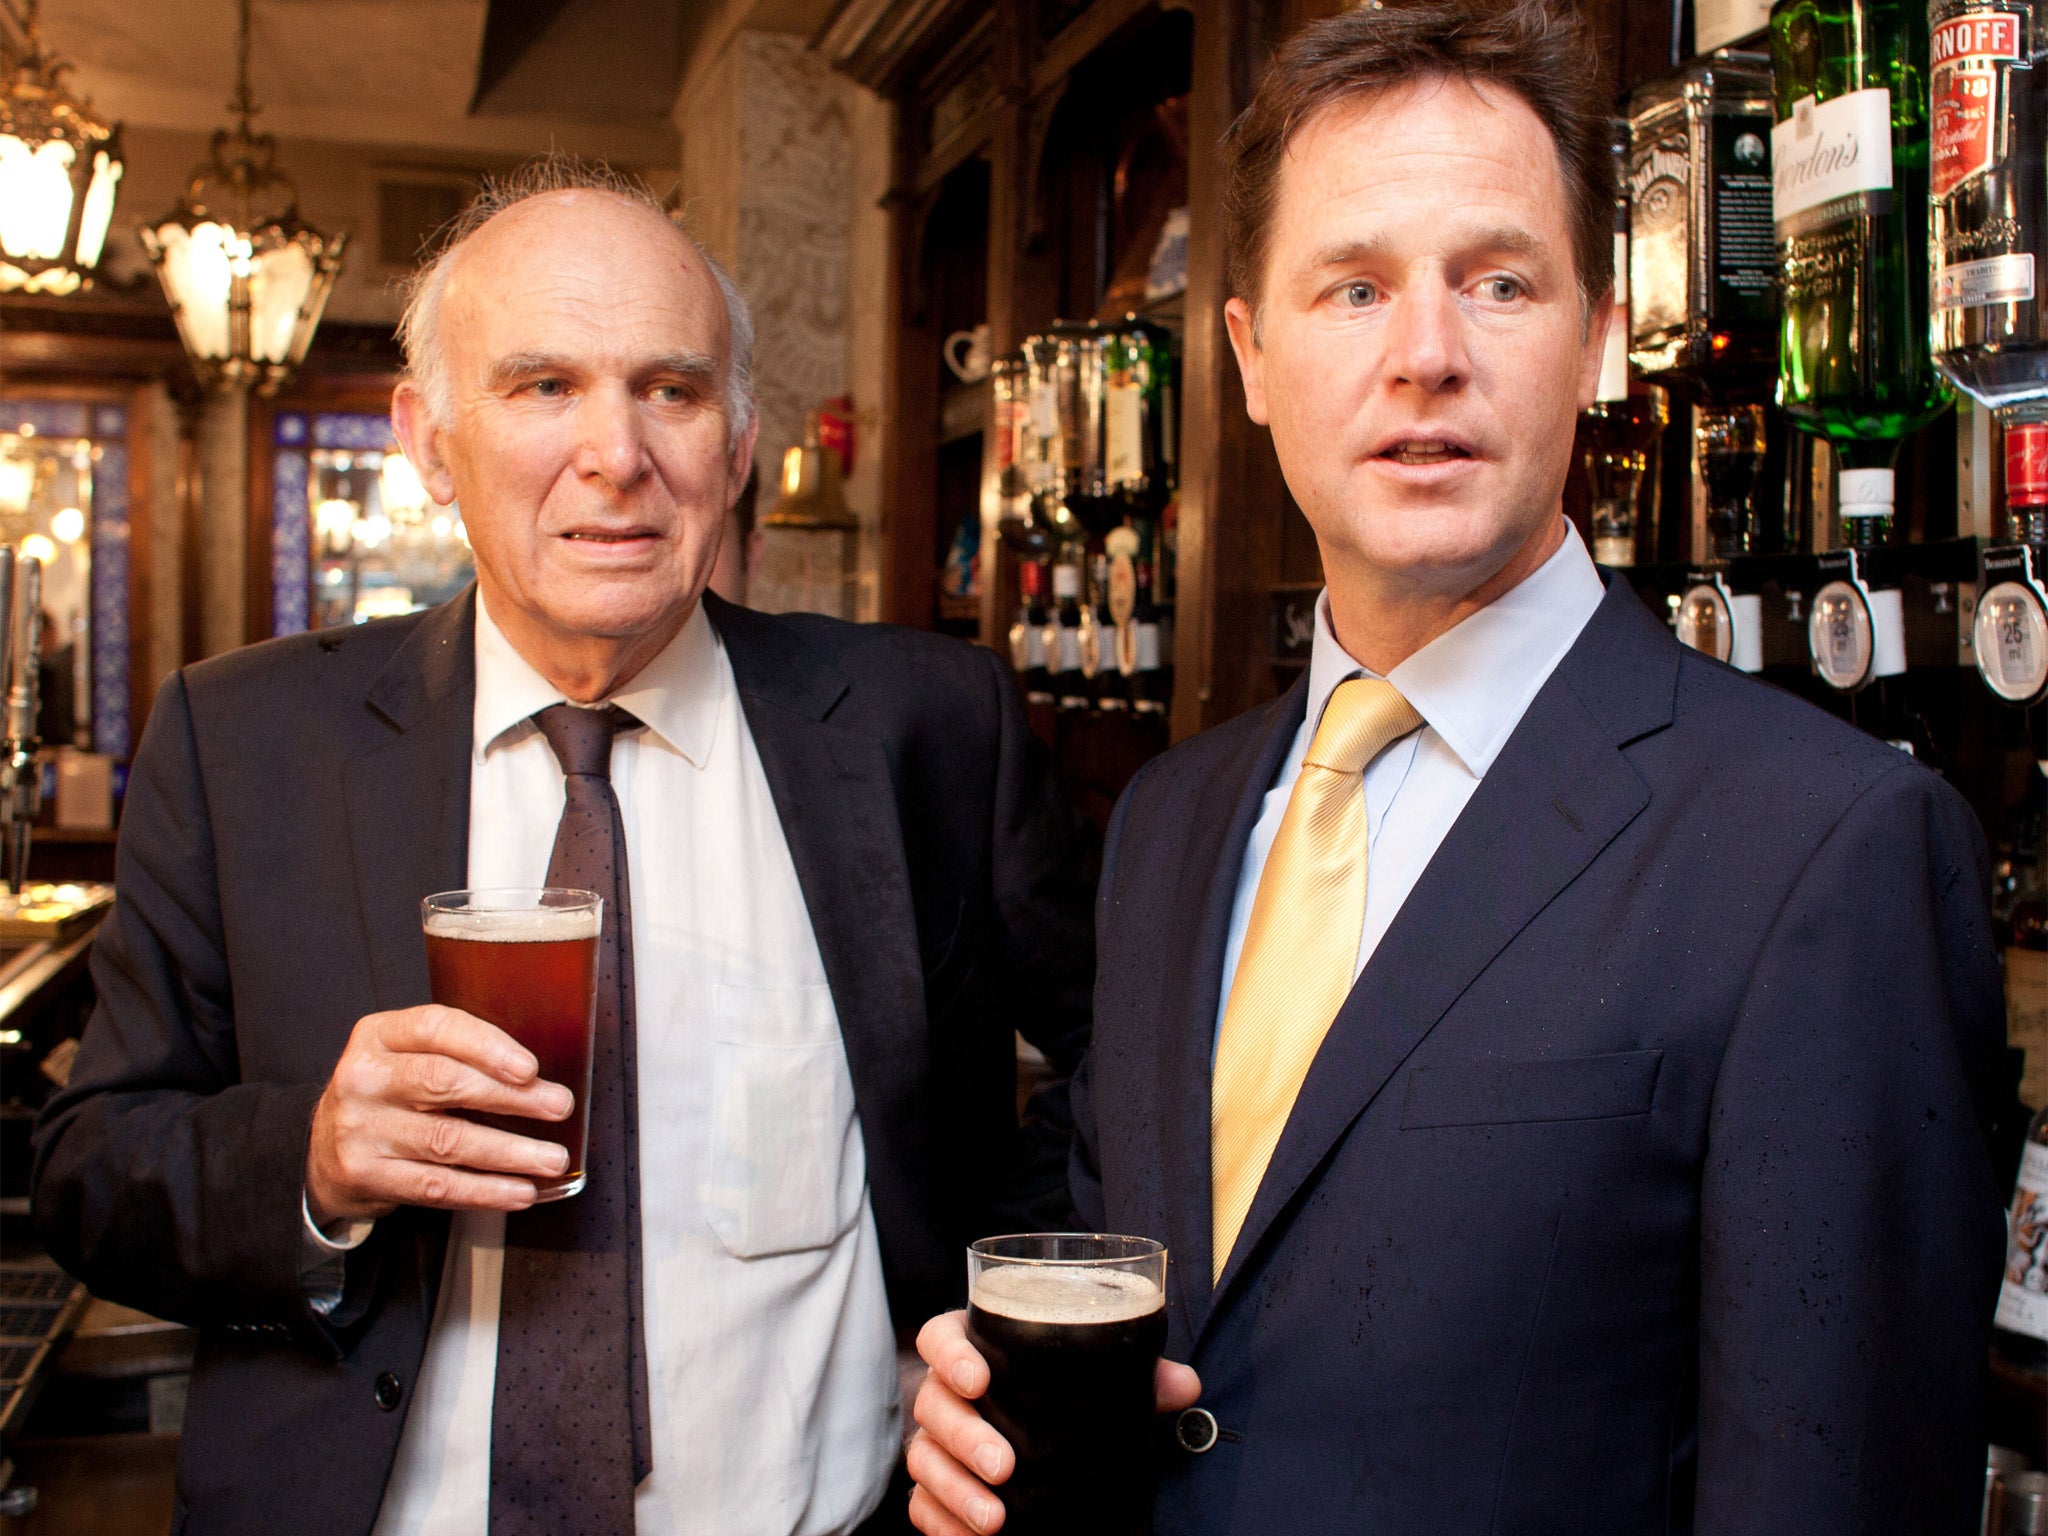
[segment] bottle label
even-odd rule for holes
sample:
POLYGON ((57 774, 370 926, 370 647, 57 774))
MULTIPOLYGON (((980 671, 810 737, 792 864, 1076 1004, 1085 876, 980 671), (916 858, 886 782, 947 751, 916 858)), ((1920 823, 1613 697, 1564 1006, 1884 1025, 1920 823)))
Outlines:
POLYGON ((1112 382, 1105 388, 1105 479, 1110 489, 1136 484, 1145 478, 1142 423, 1143 391, 1135 382, 1112 382))
POLYGON ((1058 564, 1053 567, 1053 587, 1055 600, 1078 599, 1081 588, 1081 574, 1078 567, 1070 564, 1058 564))
POLYGON ((1782 242, 1850 217, 1889 212, 1892 184, 1890 92, 1884 87, 1849 92, 1823 103, 1810 96, 1798 100, 1790 117, 1772 129, 1773 213, 1776 238, 1782 242))
POLYGON ((2038 504, 2048 500, 2048 422, 2023 422, 2012 425, 2006 432, 2004 477, 2008 503, 2038 504))
POLYGON ((2007 65, 2022 58, 2020 17, 2010 12, 1989 9, 1961 14, 1938 25, 1931 34, 1931 106, 1932 110, 1930 184, 1932 197, 1943 198, 1965 180, 1992 170, 2001 160, 2001 62, 2007 65))
POLYGON ((1614 260, 1613 273, 1613 311, 1605 339, 1596 396, 1598 401, 1611 402, 1626 400, 1628 393, 1628 336, 1629 332, 1628 235, 1617 231, 1613 237, 1614 260))
POLYGON ((2033 253, 2020 252, 1940 266, 1934 270, 1930 300, 1936 311, 2029 300, 2035 296, 2035 274, 2033 253))
POLYGON ((2012 1206, 2007 1260, 1994 1320, 1998 1327, 2048 1342, 2048 1148, 2029 1142, 2024 1152, 2012 1206))
POLYGON ((1775 322, 1777 312, 1772 183, 1767 114, 1717 114, 1712 131, 1714 194, 1714 282, 1713 323, 1716 329, 1738 320, 1768 330, 1775 322))
POLYGON ((1690 310, 1688 268, 1688 216, 1691 166, 1688 135, 1682 127, 1650 142, 1639 142, 1630 159, 1629 186, 1632 206, 1629 257, 1630 335, 1639 341, 1685 324, 1690 310))
POLYGON ((1135 611, 1137 594, 1137 574, 1135 562, 1128 553, 1120 550, 1109 558, 1107 581, 1107 603, 1111 617, 1120 627, 1129 621, 1135 611))

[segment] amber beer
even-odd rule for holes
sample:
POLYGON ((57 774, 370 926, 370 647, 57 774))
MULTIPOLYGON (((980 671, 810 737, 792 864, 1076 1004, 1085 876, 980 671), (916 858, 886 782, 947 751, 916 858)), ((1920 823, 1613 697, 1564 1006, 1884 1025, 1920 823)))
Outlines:
POLYGON ((1037 1234, 983 1239, 969 1249, 968 1337, 990 1366, 991 1381, 981 1410, 1017 1453, 1016 1471, 997 1491, 1005 1503, 1005 1536, 1143 1536, 1151 1530, 1155 1369, 1166 1341, 1165 1248, 1149 1239, 1072 1234, 1037 1234))
POLYGON ((595 994, 603 900, 593 893, 561 888, 449 892, 427 897, 422 908, 432 1001, 462 1010, 501 1028, 536 1055, 540 1078, 567 1086, 575 1097, 571 1114, 561 1121, 463 1111, 466 1118, 516 1134, 561 1145, 570 1154, 566 1171, 553 1180, 536 1180, 539 1201, 559 1199, 579 1193, 586 1181, 587 1119, 595 1024, 595 994))

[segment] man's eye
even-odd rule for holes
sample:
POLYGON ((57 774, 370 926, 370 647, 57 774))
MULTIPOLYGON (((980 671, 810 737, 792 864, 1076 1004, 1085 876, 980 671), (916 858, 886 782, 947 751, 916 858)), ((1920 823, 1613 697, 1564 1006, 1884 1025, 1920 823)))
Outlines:
POLYGON ((652 396, 659 404, 685 404, 693 398, 693 390, 687 385, 675 383, 655 385, 650 392, 652 396))
POLYGON ((1483 297, 1494 302, 1506 303, 1522 297, 1525 289, 1519 280, 1509 276, 1493 276, 1483 280, 1479 287, 1483 297))
POLYGON ((543 398, 559 398, 567 393, 567 385, 563 380, 551 378, 532 380, 527 387, 529 392, 543 398))
POLYGON ((1379 296, 1376 286, 1366 281, 1355 281, 1343 285, 1338 291, 1339 303, 1356 308, 1368 307, 1375 302, 1379 296))

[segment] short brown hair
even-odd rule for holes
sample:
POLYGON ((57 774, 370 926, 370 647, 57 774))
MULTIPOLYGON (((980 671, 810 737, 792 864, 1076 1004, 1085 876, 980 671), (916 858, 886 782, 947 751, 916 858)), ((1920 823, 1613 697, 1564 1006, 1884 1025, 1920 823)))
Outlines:
POLYGON ((1611 285, 1614 178, 1609 119, 1598 85, 1599 71, 1586 26, 1570 0, 1365 0, 1364 4, 1307 26, 1292 36, 1268 64, 1252 101, 1225 135, 1224 211, 1229 252, 1227 277, 1231 293, 1258 311, 1282 160, 1289 143, 1311 118, 1328 108, 1403 83, 1440 77, 1494 83, 1517 94, 1548 128, 1568 191, 1576 273, 1587 309, 1611 285))

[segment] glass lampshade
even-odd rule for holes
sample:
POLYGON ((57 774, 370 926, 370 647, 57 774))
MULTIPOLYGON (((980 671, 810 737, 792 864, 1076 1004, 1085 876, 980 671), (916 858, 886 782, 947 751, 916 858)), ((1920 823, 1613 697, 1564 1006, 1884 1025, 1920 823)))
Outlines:
POLYGON ((27 12, 27 34, 21 54, 9 61, 12 73, 0 92, 0 290, 69 294, 88 284, 101 256, 123 170, 118 127, 99 120, 87 103, 64 90, 60 78, 68 66, 41 51, 33 6, 27 12))
MULTIPOLYGON (((203 382, 249 386, 267 394, 277 389, 304 358, 339 269, 346 235, 327 237, 301 223, 288 198, 265 215, 246 220, 220 217, 199 194, 215 168, 202 168, 180 208, 141 236, 158 272, 188 354, 203 382)), ((264 163, 252 177, 247 165, 222 167, 241 212, 258 200, 249 194, 273 189, 261 176, 290 187, 264 163)))

